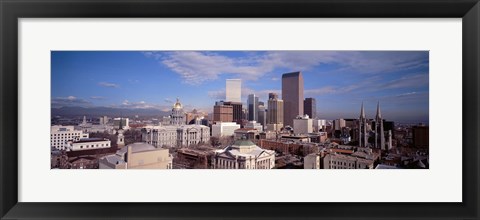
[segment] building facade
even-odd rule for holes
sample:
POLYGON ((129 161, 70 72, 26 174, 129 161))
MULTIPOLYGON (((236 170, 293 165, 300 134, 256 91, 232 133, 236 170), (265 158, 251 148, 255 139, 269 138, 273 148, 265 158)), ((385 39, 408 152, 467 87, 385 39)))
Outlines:
POLYGON ((83 138, 85 139, 81 139, 78 141, 69 141, 68 151, 75 151, 88 150, 97 149, 110 148, 111 146, 111 141, 107 139, 97 138, 83 138))
POLYGON ((99 169, 172 169, 172 164, 173 156, 170 154, 168 149, 158 148, 146 143, 133 143, 117 151, 116 154, 103 157, 99 160, 99 169))
POLYGON ((310 118, 315 119, 316 119, 316 102, 315 98, 305 98, 304 103, 304 114, 308 115, 310 118))
POLYGON ((80 139, 87 138, 89 137, 88 133, 85 133, 81 130, 76 130, 75 131, 74 126, 69 126, 53 125, 55 126, 51 126, 51 147, 53 147, 58 150, 67 150, 69 146, 69 141, 80 141, 80 139))
POLYGON ((213 117, 214 115, 213 120, 215 122, 232 122, 233 120, 233 106, 226 105, 220 104, 218 104, 214 106, 213 117))
POLYGON ((228 102, 223 102, 223 104, 228 106, 232 106, 233 110, 233 121, 239 123, 239 125, 244 118, 243 110, 243 106, 241 102, 232 102, 226 101, 228 102))
POLYGON ((302 116, 298 116, 294 119, 293 124, 294 135, 295 134, 305 134, 312 133, 313 131, 313 121, 308 115, 304 115, 302 116))
POLYGON ((214 169, 271 169, 275 167, 275 152, 272 150, 266 150, 259 147, 249 140, 243 139, 237 141, 232 145, 225 148, 221 150, 217 150, 212 157, 212 165, 214 169))
POLYGON ((279 99, 277 94, 275 93, 269 93, 269 96, 267 110, 267 126, 265 126, 266 130, 273 131, 280 131, 281 128, 283 128, 284 112, 284 105, 283 100, 279 99))
POLYGON ((184 125, 186 121, 185 118, 185 114, 183 110, 182 104, 180 102, 178 98, 172 109, 171 114, 170 120, 170 124, 173 125, 179 126, 180 125, 184 125))
POLYGON ((233 136, 235 130, 240 128, 240 125, 234 122, 217 122, 216 124, 212 125, 212 136, 217 137, 233 136))
POLYGON ((241 79, 227 79, 226 82, 226 101, 241 103, 241 79))
POLYGON ((142 134, 142 141, 152 145, 156 147, 179 147, 186 146, 195 145, 203 143, 207 143, 210 139, 210 128, 206 126, 202 125, 198 125, 192 124, 193 125, 171 126, 147 126, 141 130, 142 134))
POLYGON ((299 115, 304 115, 304 103, 303 105, 304 97, 304 84, 303 77, 301 72, 293 72, 291 73, 286 73, 282 75, 282 97, 284 104, 284 121, 283 119, 284 126, 293 126, 293 120, 299 115))
POLYGON ((259 131, 260 132, 264 131, 263 130, 263 126, 259 123, 255 121, 250 121, 246 123, 244 127, 247 128, 251 129, 255 129, 259 131))
POLYGON ((259 103, 258 96, 255 95, 255 94, 252 94, 248 95, 247 103, 248 107, 248 120, 251 121, 258 121, 258 107, 259 103))

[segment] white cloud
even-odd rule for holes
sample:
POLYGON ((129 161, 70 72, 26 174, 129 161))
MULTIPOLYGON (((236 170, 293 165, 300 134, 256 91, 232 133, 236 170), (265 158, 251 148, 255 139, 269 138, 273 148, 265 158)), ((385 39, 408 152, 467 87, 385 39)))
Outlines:
POLYGON ((118 84, 106 82, 101 82, 97 84, 100 86, 114 88, 119 88, 120 86, 118 84))
POLYGON ((98 100, 102 100, 107 99, 105 97, 101 96, 91 96, 90 99, 98 100))
MULTIPOLYGON (((334 71, 355 71, 361 74, 383 74, 394 71, 415 69, 424 66, 428 66, 428 57, 426 53, 412 52, 382 52, 374 51, 370 52, 354 51, 270 51, 263 53, 251 52, 246 56, 235 58, 222 55, 220 53, 210 52, 179 51, 162 53, 154 52, 144 52, 145 56, 151 58, 158 60, 168 68, 182 77, 185 83, 196 85, 209 81, 217 79, 221 74, 233 74, 244 80, 255 81, 266 74, 280 69, 290 71, 305 71, 317 66, 324 64, 336 64, 340 67, 334 71)), ((279 80, 279 78, 273 77, 272 80, 279 80)))
POLYGON ((65 97, 56 97, 51 99, 51 106, 55 108, 64 107, 70 107, 75 106, 82 107, 86 107, 91 105, 91 102, 84 99, 73 96, 69 96, 65 97))

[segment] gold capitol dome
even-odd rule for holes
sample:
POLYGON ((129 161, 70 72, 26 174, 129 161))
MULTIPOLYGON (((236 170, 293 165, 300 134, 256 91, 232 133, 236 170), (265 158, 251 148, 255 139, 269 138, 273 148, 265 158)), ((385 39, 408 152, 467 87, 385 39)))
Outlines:
POLYGON ((175 104, 174 103, 173 108, 177 109, 181 109, 182 108, 182 104, 180 103, 179 98, 175 99, 177 100, 175 104))

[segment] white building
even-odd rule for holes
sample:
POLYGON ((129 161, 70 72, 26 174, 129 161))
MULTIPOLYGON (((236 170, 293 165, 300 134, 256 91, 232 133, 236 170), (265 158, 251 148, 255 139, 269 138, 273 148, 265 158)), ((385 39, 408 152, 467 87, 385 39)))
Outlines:
POLYGON ((255 129, 260 132, 264 131, 263 130, 263 126, 259 123, 258 123, 255 121, 248 121, 245 125, 244 127, 247 128, 251 128, 255 129))
POLYGON ((323 131, 325 131, 325 127, 327 126, 327 120, 323 119, 315 119, 317 120, 313 120, 313 122, 314 132, 323 131))
POLYGON ((99 118, 99 123, 100 125, 104 125, 108 124, 109 120, 110 119, 106 116, 103 116, 99 118))
POLYGON ((88 133, 84 133, 83 131, 74 129, 74 126, 69 126, 53 125, 55 126, 51 126, 51 146, 56 148, 58 150, 67 150, 68 146, 68 141, 78 141, 83 138, 87 138, 89 137, 88 133))
POLYGON ((340 130, 345 127, 346 127, 346 123, 345 119, 339 118, 341 119, 338 119, 334 120, 334 129, 336 130, 340 130))
POLYGON ((241 102, 241 79, 227 79, 226 82, 226 101, 235 102, 241 102))
POLYGON ((234 122, 216 122, 216 124, 212 125, 212 136, 216 137, 233 136, 235 130, 240 128, 240 125, 234 122))
POLYGON ((310 154, 305 157, 304 158, 304 169, 321 169, 320 160, 320 155, 316 154, 317 153, 314 153, 310 154))
POLYGON ((69 141, 68 144, 68 150, 71 151, 75 151, 88 150, 97 149, 110 148, 111 146, 111 141, 107 139, 95 138, 85 138, 75 142, 69 141))
POLYGON ((274 168, 275 164, 275 152, 272 150, 266 150, 259 147, 249 140, 243 139, 237 141, 232 145, 225 148, 221 150, 217 150, 212 157, 212 165, 214 169, 270 169, 274 168))
POLYGON ((129 129, 129 118, 114 118, 113 121, 113 127, 115 128, 119 128, 120 124, 121 121, 122 129, 127 130, 129 129))
POLYGON ((149 144, 143 143, 133 143, 117 151, 116 154, 106 156, 99 159, 99 169, 172 169, 173 156, 170 154, 168 149, 160 148, 155 147, 149 144))
POLYGON ((148 126, 142 129, 142 141, 157 147, 161 147, 165 146, 170 147, 175 147, 188 146, 203 143, 207 143, 210 139, 210 131, 209 127, 202 125, 193 125, 169 126, 148 126))
POLYGON ((304 169, 373 169, 374 161, 373 159, 367 159, 359 157, 340 154, 334 153, 316 153, 307 155, 304 159, 304 169))
POLYGON ((306 115, 302 115, 304 116, 297 116, 293 121, 293 126, 294 134, 305 134, 312 133, 313 131, 313 120, 308 117, 310 116, 306 115))

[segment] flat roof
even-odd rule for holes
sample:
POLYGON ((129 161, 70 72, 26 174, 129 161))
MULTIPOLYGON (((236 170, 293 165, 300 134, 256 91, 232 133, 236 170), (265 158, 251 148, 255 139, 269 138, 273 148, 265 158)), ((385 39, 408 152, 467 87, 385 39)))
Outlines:
POLYGON ((104 141, 108 141, 110 140, 106 140, 101 138, 83 138, 78 141, 73 143, 82 143, 93 142, 104 141))

